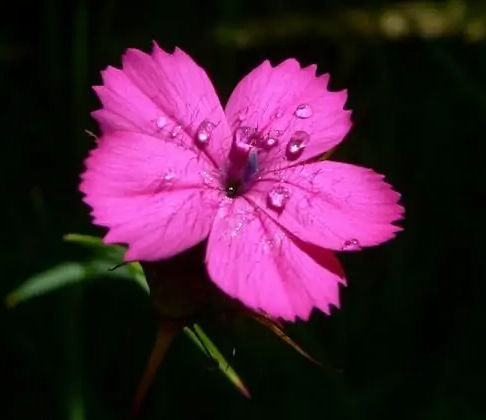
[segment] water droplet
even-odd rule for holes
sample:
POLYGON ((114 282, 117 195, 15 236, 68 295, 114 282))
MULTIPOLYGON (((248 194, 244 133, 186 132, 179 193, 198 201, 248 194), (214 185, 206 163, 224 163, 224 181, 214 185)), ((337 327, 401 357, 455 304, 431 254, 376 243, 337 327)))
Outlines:
POLYGON ((296 109, 294 113, 295 116, 299 118, 304 119, 311 117, 313 113, 312 110, 312 109, 309 104, 300 104, 296 109))
POLYGON ((270 136, 265 139, 265 144, 264 142, 265 147, 269 149, 272 148, 278 144, 278 139, 274 137, 270 137, 270 136))
POLYGON ((345 241, 344 242, 342 248, 343 251, 357 251, 362 249, 358 240, 353 238, 354 239, 349 239, 345 241))
POLYGON ((175 125, 172 130, 170 134, 171 137, 174 138, 178 136, 181 132, 182 130, 182 126, 180 125, 175 125))
POLYGON ((166 189, 170 189, 172 188, 175 181, 176 181, 177 175, 176 171, 172 168, 169 168, 160 174, 160 187, 166 189))
POLYGON ((166 171, 163 178, 165 182, 169 182, 173 181, 176 177, 176 175, 173 169, 170 169, 166 171))
POLYGON ((215 186, 218 182, 216 178, 213 174, 206 170, 199 171, 205 185, 215 186))
POLYGON ((155 123, 158 129, 162 129, 167 124, 167 120, 166 117, 162 116, 161 116, 156 119, 155 123))
POLYGON ((267 253, 271 252, 274 248, 275 246, 274 241, 273 241, 270 239, 264 239, 262 243, 262 247, 263 251, 267 253))
POLYGON ((243 221, 241 218, 236 224, 232 232, 231 231, 231 236, 233 237, 237 237, 239 234, 243 226, 243 221))
POLYGON ((274 147, 278 144, 278 138, 281 134, 280 130, 279 130, 274 129, 270 130, 267 136, 260 141, 258 145, 263 148, 268 150, 274 147))
POLYGON ((310 137, 308 133, 304 131, 296 131, 292 136, 289 141, 287 145, 286 152, 286 156, 288 160, 295 160, 299 158, 302 154, 308 142, 310 137))
POLYGON ((202 121, 197 130, 196 135, 196 141, 198 145, 202 147, 207 145, 210 139, 211 135, 212 132, 215 127, 215 125, 211 122, 207 120, 203 120, 205 121, 202 121))
POLYGON ((278 119, 282 118, 283 114, 284 113, 280 110, 277 110, 274 115, 275 120, 276 119, 278 119))
POLYGON ((282 212, 290 196, 288 189, 280 185, 277 185, 271 189, 268 193, 267 198, 267 206, 278 212, 282 212))

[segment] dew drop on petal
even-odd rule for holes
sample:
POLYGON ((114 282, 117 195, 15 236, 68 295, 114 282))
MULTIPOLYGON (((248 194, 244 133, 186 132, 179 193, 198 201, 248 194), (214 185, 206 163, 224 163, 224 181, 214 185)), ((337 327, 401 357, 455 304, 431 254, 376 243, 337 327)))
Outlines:
POLYGON ((304 131, 296 131, 291 137, 287 145, 286 150, 286 156, 288 160, 295 160, 299 158, 302 154, 308 142, 310 137, 308 133, 304 131))
POLYGON ((268 192, 267 199, 267 205, 272 209, 278 212, 282 212, 290 196, 288 189, 280 185, 276 185, 268 192))
POLYGON ((158 129, 162 129, 167 124, 167 120, 166 117, 162 116, 161 116, 156 119, 155 123, 158 129))
POLYGON ((280 110, 277 110, 274 115, 275 120, 276 119, 278 119, 282 118, 283 114, 284 113, 280 110))
POLYGON ((278 139, 275 137, 268 136, 265 140, 264 143, 265 148, 269 149, 272 148, 278 144, 278 139))
POLYGON ((175 179, 176 175, 174 171, 172 170, 168 170, 164 175, 164 181, 169 182, 173 181, 175 179))
POLYGON ((171 187, 176 179, 176 174, 174 170, 173 169, 169 169, 163 174, 162 179, 162 181, 165 186, 169 188, 171 187))
POLYGON ((299 118, 304 119, 311 117, 313 113, 312 110, 311 106, 308 104, 299 104, 294 113, 295 116, 299 118))
POLYGON ((261 139, 260 143, 259 141, 259 146, 265 149, 270 149, 274 147, 278 144, 278 138, 281 134, 280 130, 273 129, 269 131, 268 135, 261 139))
POLYGON ((173 185, 177 177, 177 175, 174 169, 173 168, 169 168, 162 173, 160 179, 160 186, 165 189, 170 189, 173 185))
POLYGON ((211 135, 212 132, 215 127, 215 125, 211 122, 207 120, 203 120, 205 121, 202 121, 197 130, 196 135, 196 143, 201 147, 202 147, 206 146, 209 142, 211 135))
POLYGON ((172 130, 170 134, 171 137, 174 138, 178 136, 181 132, 182 130, 182 126, 180 125, 175 125, 172 130))
POLYGON ((238 236, 242 228, 244 223, 243 219, 240 219, 235 225, 233 230, 231 233, 231 237, 235 238, 236 237, 238 236))
POLYGON ((206 185, 212 185, 215 183, 215 179, 213 175, 208 171, 206 170, 199 171, 204 183, 206 185))
POLYGON ((276 247, 276 246, 275 242, 271 239, 264 239, 262 242, 262 248, 263 252, 268 254, 273 252, 276 247))
POLYGON ((345 241, 344 242, 342 248, 343 251, 356 251, 361 250, 361 247, 359 242, 357 239, 353 238, 354 239, 349 239, 345 241))

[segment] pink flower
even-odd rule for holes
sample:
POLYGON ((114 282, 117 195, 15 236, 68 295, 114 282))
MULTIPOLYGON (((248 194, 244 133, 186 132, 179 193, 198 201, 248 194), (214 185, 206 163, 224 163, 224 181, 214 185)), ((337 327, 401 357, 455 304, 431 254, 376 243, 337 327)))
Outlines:
POLYGON ((296 59, 289 59, 274 67, 266 60, 239 82, 224 110, 206 73, 180 49, 169 55, 155 44, 151 56, 133 48, 124 53, 122 70, 109 67, 102 73, 104 86, 94 86, 104 108, 93 112, 93 117, 99 122, 103 135, 87 159, 80 188, 85 202, 91 206, 94 223, 109 228, 104 242, 128 244, 125 260, 153 261, 167 259, 207 239, 206 264, 210 278, 225 292, 249 307, 286 320, 307 319, 314 306, 329 314, 331 305, 339 306, 339 284, 345 283, 343 271, 333 251, 353 251, 382 243, 392 238, 400 228, 392 224, 402 217, 403 209, 397 202, 400 197, 380 175, 367 168, 317 158, 341 142, 351 127, 350 111, 344 110, 346 91, 330 92, 327 88, 329 74, 316 76, 316 66, 301 68, 296 59))

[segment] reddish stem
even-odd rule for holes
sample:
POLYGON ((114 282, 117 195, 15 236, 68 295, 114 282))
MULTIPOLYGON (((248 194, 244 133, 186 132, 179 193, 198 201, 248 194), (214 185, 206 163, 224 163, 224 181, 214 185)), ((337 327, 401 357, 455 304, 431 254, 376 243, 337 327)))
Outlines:
POLYGON ((139 383, 132 407, 132 417, 135 418, 139 413, 142 403, 162 361, 168 350, 176 334, 181 328, 181 324, 177 322, 164 320, 160 324, 152 351, 148 360, 142 377, 139 383))

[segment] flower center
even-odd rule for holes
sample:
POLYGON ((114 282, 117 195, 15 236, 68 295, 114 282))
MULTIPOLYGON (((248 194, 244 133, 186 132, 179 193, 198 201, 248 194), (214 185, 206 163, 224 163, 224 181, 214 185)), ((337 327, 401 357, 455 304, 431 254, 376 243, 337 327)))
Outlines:
POLYGON ((242 188, 241 187, 241 182, 232 180, 234 181, 227 181, 225 188, 225 192, 226 196, 232 198, 238 196, 241 192, 242 188))
POLYGON ((255 128, 249 127, 239 127, 234 131, 233 141, 228 158, 228 165, 226 169, 225 180, 225 192, 228 197, 234 197, 242 193, 243 186, 250 181, 258 170, 258 156, 257 149, 258 134, 255 128))

